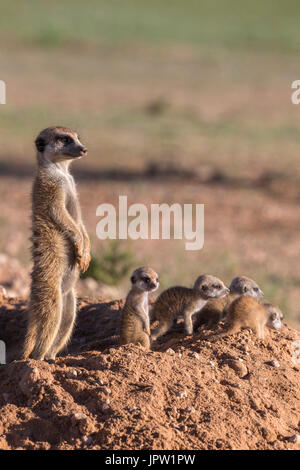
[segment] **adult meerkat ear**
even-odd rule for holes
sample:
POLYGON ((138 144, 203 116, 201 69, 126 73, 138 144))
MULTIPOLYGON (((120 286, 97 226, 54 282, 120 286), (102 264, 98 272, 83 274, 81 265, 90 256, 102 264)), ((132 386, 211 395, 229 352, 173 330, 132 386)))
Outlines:
POLYGON ((42 137, 38 137, 35 141, 36 149, 37 147, 38 152, 43 152, 45 148, 45 142, 43 138, 42 137))
POLYGON ((249 291, 248 290, 247 286, 244 286, 243 291, 245 292, 249 291))
POLYGON ((201 289, 204 291, 207 291, 208 290, 208 286, 206 285, 202 285, 201 289))

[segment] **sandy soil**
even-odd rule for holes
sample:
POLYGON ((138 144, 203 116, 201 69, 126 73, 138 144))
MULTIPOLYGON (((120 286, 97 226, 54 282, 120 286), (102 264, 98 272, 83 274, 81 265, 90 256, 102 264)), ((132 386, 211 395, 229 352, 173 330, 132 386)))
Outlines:
MULTIPOLYGON (((147 352, 137 345, 118 346, 118 326, 123 300, 112 302, 85 298, 80 300, 77 325, 68 351, 53 364, 31 360, 27 361, 14 361, 0 368, 0 449, 242 449, 299 449, 300 419, 299 366, 293 342, 300 338, 300 334, 286 325, 280 332, 271 332, 262 343, 251 332, 245 331, 215 342, 209 342, 210 331, 198 330, 191 339, 184 335, 181 324, 153 345, 153 350, 147 352)), ((1 337, 7 344, 7 360, 18 356, 24 336, 26 303, 20 299, 3 298, 0 309, 0 325, 1 337)))

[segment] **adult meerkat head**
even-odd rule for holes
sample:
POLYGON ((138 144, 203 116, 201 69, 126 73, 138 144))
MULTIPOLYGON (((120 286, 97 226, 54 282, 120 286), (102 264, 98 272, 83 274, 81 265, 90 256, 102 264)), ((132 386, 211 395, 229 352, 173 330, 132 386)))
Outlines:
POLYGON ((83 146, 77 133, 68 128, 56 126, 47 128, 41 131, 35 141, 38 154, 38 159, 44 161, 49 161, 55 163, 63 161, 70 161, 74 159, 81 158, 87 154, 87 148, 83 146))
POLYGON ((226 296, 230 291, 220 279, 212 275, 205 274, 198 277, 194 284, 194 288, 200 292, 202 298, 206 299, 213 298, 218 298, 226 296))
POLYGON ((261 304, 265 307, 269 314, 267 324, 268 327, 272 329, 277 329, 275 330, 282 328, 283 324, 282 325, 283 314, 281 310, 276 306, 268 302, 265 302, 261 304))
POLYGON ((148 267, 140 267, 133 272, 131 276, 131 280, 132 286, 139 289, 143 291, 154 292, 159 286, 159 280, 158 275, 152 268, 148 267))
POLYGON ((258 300, 263 297, 264 294, 255 281, 245 276, 238 276, 233 279, 230 285, 230 291, 237 294, 241 295, 245 294, 246 295, 252 296, 254 298, 258 300))

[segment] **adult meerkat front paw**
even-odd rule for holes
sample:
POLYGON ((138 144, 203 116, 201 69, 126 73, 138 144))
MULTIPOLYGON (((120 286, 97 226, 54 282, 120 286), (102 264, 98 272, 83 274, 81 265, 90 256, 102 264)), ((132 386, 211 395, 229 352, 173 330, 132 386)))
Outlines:
POLYGON ((78 263, 79 267, 82 272, 86 272, 89 266, 89 262, 85 257, 84 255, 82 258, 81 257, 78 263))
POLYGON ((150 327, 148 326, 149 327, 145 327, 144 331, 148 334, 149 338, 151 335, 150 327))
POLYGON ((74 241, 74 245, 76 258, 76 262, 80 269, 84 268, 85 265, 84 260, 84 255, 83 244, 76 241, 74 241))
POLYGON ((82 270, 83 272, 87 271, 88 268, 90 264, 91 260, 91 255, 89 250, 85 250, 83 256, 83 266, 82 270))

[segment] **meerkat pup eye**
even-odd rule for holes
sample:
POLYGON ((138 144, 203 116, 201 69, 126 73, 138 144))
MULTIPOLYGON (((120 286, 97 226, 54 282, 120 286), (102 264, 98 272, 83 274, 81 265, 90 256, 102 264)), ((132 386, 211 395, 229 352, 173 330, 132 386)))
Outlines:
POLYGON ((143 277, 142 279, 145 283, 149 283, 151 281, 150 278, 146 277, 143 277))

